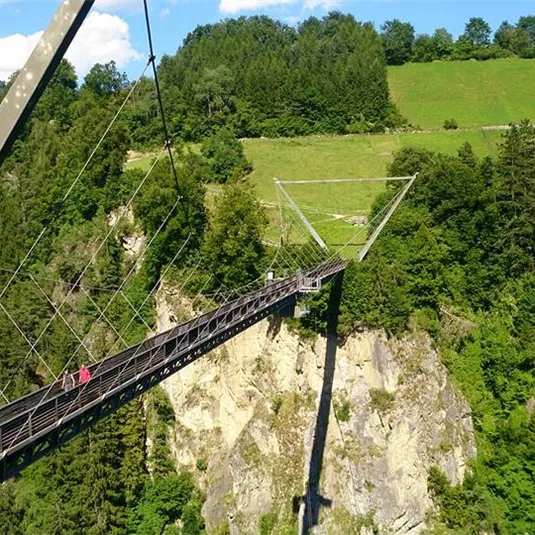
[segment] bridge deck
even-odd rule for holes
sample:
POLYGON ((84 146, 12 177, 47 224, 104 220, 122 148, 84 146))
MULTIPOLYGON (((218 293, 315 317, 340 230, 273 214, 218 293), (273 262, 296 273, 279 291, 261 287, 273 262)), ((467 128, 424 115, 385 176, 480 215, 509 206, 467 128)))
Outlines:
POLYGON ((61 391, 60 382, 56 382, 0 408, 0 479, 4 480, 18 473, 25 467, 105 417, 170 375, 272 313, 294 302, 306 289, 311 280, 325 280, 331 278, 345 268, 346 261, 330 261, 319 265, 302 275, 291 276, 245 295, 134 346, 91 366, 92 379, 88 383, 66 392, 61 391))

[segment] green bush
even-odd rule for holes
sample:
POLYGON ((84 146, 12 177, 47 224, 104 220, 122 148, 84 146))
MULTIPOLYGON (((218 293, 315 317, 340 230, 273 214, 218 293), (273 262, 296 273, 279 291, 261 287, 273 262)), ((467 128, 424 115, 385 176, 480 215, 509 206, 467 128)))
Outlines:
POLYGON ((447 130, 454 130, 458 129, 458 124, 456 120, 454 119, 448 119, 444 121, 444 123, 443 128, 447 130))
POLYGON ((350 418, 351 414, 351 404, 347 399, 343 398, 338 401, 334 401, 334 407, 336 418, 341 422, 348 422, 350 418))
POLYGON ((154 408, 157 414, 161 421, 167 425, 171 425, 175 420, 175 415, 173 407, 169 398, 166 392, 159 386, 158 386, 151 390, 152 401, 154 408))
POLYGON ((372 388, 369 393, 371 398, 370 405, 373 410, 381 413, 385 413, 391 410, 393 406, 395 398, 394 394, 391 393, 384 389, 376 389, 372 388))
POLYGON ((184 523, 188 522, 188 531, 182 531, 191 535, 200 535, 202 528, 202 521, 194 484, 192 478, 189 474, 168 476, 150 483, 146 486, 140 501, 136 508, 132 513, 127 525, 127 532, 137 535, 150 535, 154 533, 162 533, 166 526, 170 526, 178 519, 183 518, 184 523))
POLYGON ((277 522, 278 517, 274 512, 270 512, 265 514, 260 517, 259 522, 259 535, 271 535, 275 526, 277 522))
POLYGON ((278 415, 283 403, 282 399, 280 396, 276 396, 273 400, 271 404, 271 407, 273 411, 276 415, 278 415))
POLYGON ((252 170, 252 165, 245 157, 242 143, 236 139, 234 135, 230 130, 223 128, 212 136, 205 139, 202 144, 201 149, 201 153, 206 159, 209 170, 209 176, 212 182, 225 183, 232 179, 240 179, 252 170))
POLYGON ((196 467, 198 471, 204 472, 206 471, 208 467, 208 463, 205 459, 201 458, 196 461, 196 467))
POLYGON ((216 528, 208 533, 210 534, 208 535, 230 535, 230 528, 228 522, 224 522, 224 523, 220 525, 216 528))
POLYGON ((374 127, 373 123, 367 121, 361 113, 358 118, 350 124, 347 125, 345 130, 349 134, 361 134, 370 133, 374 127))
POLYGON ((206 532, 204 530, 205 524, 201 513, 202 503, 200 496, 194 496, 184 507, 182 518, 183 527, 182 528, 181 535, 202 535, 206 532))

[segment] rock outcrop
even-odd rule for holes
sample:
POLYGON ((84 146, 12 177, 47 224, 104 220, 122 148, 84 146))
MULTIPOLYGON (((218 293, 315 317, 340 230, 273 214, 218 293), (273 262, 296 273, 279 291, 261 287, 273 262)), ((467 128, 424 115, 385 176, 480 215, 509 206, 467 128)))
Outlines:
MULTIPOLYGON (((274 319, 261 322, 162 383, 176 411, 176 427, 171 431, 173 451, 177 464, 195 470, 207 496, 203 511, 209 533, 227 522, 231 535, 260 533, 259 523, 275 526, 272 533, 297 533, 298 511, 311 517, 311 509, 300 506, 309 478, 321 469, 320 481, 311 481, 312 488, 318 485, 320 506, 315 533, 348 535, 362 533, 418 534, 424 532, 426 515, 433 505, 427 490, 428 469, 436 464, 454 484, 463 480, 467 462, 476 452, 469 406, 449 382, 445 368, 423 334, 392 341, 376 331, 353 335, 326 359, 327 340, 321 337, 314 343, 300 341, 281 320, 274 319), (316 429, 319 402, 332 391, 332 403, 316 429), (207 461, 207 471, 196 469, 207 461)), ((170 307, 165 298, 159 298, 159 329, 169 326, 170 307)), ((314 517, 300 520, 315 523, 314 517)))

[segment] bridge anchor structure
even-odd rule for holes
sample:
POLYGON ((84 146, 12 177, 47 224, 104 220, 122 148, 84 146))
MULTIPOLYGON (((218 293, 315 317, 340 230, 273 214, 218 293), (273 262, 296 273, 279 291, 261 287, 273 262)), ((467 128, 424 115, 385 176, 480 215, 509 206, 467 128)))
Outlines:
MULTIPOLYGON (((285 235, 283 220, 282 208, 285 204, 295 215, 294 221, 300 224, 310 236, 317 246, 323 251, 328 252, 336 247, 329 246, 327 237, 322 237, 312 221, 306 217, 305 212, 288 192, 288 186, 299 186, 308 189, 316 185, 330 186, 334 184, 339 185, 345 185, 363 183, 402 183, 393 198, 370 222, 367 216, 362 216, 361 227, 365 230, 372 227, 370 234, 365 236, 365 242, 357 254, 358 261, 364 259, 377 238, 412 186, 417 176, 417 172, 415 175, 398 177, 368 178, 352 178, 312 180, 281 180, 277 178, 273 179, 279 201, 281 226, 281 236, 285 235)), ((333 218, 331 222, 336 222, 341 216, 337 214, 338 219, 333 218)), ((351 257, 353 252, 349 252, 345 257, 351 257)), ((346 248, 350 243, 345 243, 342 249, 346 248)), ((337 253, 344 253, 338 248, 337 253)))

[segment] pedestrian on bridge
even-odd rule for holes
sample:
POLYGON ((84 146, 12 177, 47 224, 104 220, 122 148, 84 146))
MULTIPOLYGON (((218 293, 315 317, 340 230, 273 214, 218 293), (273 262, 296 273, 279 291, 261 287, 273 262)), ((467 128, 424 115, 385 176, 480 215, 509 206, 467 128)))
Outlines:
POLYGON ((74 388, 75 384, 75 379, 71 373, 66 369, 63 376, 61 388, 66 392, 74 388))
POLYGON ((79 371, 79 384, 82 385, 86 383, 91 379, 91 375, 90 370, 86 368, 84 364, 83 363, 79 371))

